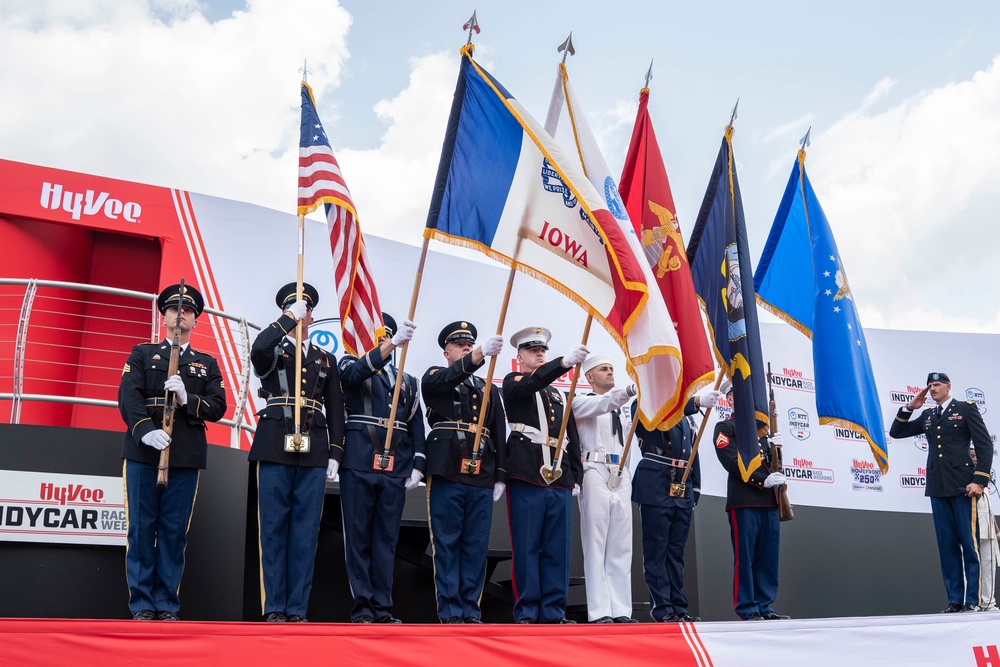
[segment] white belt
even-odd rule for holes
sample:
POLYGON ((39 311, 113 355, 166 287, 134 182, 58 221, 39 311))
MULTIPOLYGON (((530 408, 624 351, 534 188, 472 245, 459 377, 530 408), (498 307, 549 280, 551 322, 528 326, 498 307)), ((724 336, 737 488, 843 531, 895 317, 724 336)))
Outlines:
POLYGON ((584 452, 582 459, 584 462, 603 463, 611 465, 619 465, 622 456, 618 454, 609 454, 597 452, 584 452))

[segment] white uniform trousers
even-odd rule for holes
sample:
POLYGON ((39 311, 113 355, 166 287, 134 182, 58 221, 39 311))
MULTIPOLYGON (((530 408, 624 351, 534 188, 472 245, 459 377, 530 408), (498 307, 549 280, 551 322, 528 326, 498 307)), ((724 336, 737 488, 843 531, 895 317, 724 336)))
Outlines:
POLYGON ((1000 560, 1000 547, 997 540, 997 528, 995 520, 990 504, 990 499, 987 493, 977 501, 977 509, 979 526, 980 548, 979 552, 980 560, 980 581, 981 585, 980 602, 982 610, 997 610, 995 595, 995 581, 998 564, 1000 560))
POLYGON ((579 499, 588 619, 593 621, 602 617, 632 617, 631 577, 632 547, 632 534, 631 477, 626 467, 619 487, 615 492, 609 489, 607 483, 611 473, 618 465, 584 462, 584 481, 579 499))

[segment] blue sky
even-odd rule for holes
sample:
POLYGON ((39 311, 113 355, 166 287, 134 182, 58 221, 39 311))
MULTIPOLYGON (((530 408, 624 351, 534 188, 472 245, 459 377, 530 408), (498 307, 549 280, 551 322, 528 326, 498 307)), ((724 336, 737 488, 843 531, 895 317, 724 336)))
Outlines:
POLYGON ((873 327, 1000 333, 1000 275, 995 269, 1000 182, 993 167, 1000 149, 999 2, 684 2, 415 2, 363 0, 88 0, 0 0, 0 145, 3 158, 182 188, 290 211, 294 199, 299 67, 308 58, 321 116, 353 192, 365 230, 419 244, 464 37, 460 26, 476 8, 483 32, 475 38, 478 59, 538 118, 545 115, 559 57, 555 48, 572 29, 577 54, 568 61, 569 76, 614 172, 620 172, 646 67, 655 59, 650 106, 686 238, 693 224, 732 104, 741 98, 734 140, 754 261, 762 248, 802 134, 813 125, 807 170, 834 229, 864 324, 873 327))

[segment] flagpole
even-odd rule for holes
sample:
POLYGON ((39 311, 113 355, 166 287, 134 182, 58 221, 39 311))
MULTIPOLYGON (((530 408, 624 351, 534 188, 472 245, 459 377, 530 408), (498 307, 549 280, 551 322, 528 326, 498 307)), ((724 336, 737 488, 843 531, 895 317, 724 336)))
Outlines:
MULTIPOLYGON (((567 400, 564 406, 562 419, 558 437, 554 469, 543 465, 540 471, 544 482, 550 484, 561 476, 561 464, 564 451, 563 443, 568 427, 571 405, 581 370, 582 362, 575 365, 567 400)), ((582 337, 581 345, 586 346, 594 316, 588 313, 582 337)))
MULTIPOLYGON (((680 491, 678 497, 682 497, 685 492, 685 486, 690 474, 694 460, 698 451, 700 442, 702 438, 711 414, 713 407, 709 407, 704 415, 690 453, 685 471, 680 482, 680 491)), ((720 368, 713 390, 718 391, 721 385, 724 376, 720 368)))
MULTIPOLYGON (((467 474, 477 474, 478 470, 480 449, 483 429, 486 428, 487 410, 492 387, 496 363, 496 355, 492 355, 490 359, 482 403, 479 412, 481 422, 475 426, 475 437, 470 459, 464 461, 467 474)), ((518 265, 517 259, 521 245, 524 231, 523 227, 519 233, 513 256, 509 275, 503 299, 496 329, 496 335, 502 335, 509 304, 512 288, 518 265)))
MULTIPOLYGON (((304 214, 298 214, 298 243, 296 289, 296 301, 303 300, 304 235, 304 214)), ((295 393, 293 446, 295 451, 308 451, 308 438, 303 444, 303 437, 301 431, 301 418, 302 392, 296 389, 295 393)), ((295 372, 296 384, 302 375, 302 362, 303 320, 299 319, 296 324, 295 335, 295 372)))
POLYGON ((617 490, 620 486, 624 468, 639 421, 636 415, 633 415, 632 422, 626 439, 618 469, 611 474, 607 482, 609 489, 613 491, 617 490))

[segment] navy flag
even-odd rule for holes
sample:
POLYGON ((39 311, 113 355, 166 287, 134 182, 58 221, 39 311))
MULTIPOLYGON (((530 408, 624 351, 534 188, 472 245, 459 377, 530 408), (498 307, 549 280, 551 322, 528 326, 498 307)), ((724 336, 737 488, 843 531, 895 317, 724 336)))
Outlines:
POLYGON ((735 429, 741 475, 744 481, 762 464, 758 439, 766 431, 768 423, 767 398, 755 297, 742 202, 732 150, 732 125, 726 129, 720 150, 687 250, 696 293, 705 310, 716 359, 733 384, 735 429))
POLYGON ((832 231, 805 171, 805 151, 800 150, 794 165, 754 278, 754 283, 761 305, 812 339, 817 411, 820 423, 846 427, 861 433, 866 439, 883 474, 888 471, 887 446, 876 385, 865 338, 855 303, 832 231))

